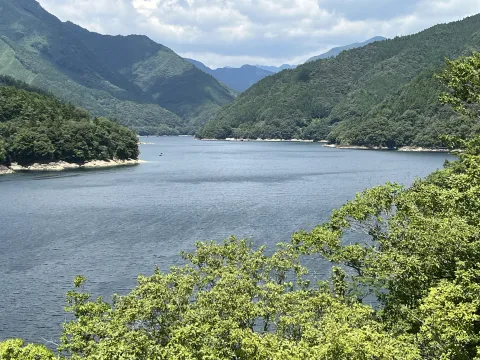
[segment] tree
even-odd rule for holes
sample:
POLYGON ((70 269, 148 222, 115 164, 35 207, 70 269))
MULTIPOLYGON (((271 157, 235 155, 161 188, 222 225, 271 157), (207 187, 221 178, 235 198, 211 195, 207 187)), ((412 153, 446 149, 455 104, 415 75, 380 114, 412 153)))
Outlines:
MULTIPOLYGON (((69 309, 76 319, 65 325, 60 350, 73 359, 249 359, 420 359, 411 337, 404 335, 398 337, 384 330, 383 325, 376 320, 372 309, 340 294, 336 288, 331 290, 327 283, 312 288, 304 278, 306 270, 299 262, 298 256, 291 246, 284 246, 271 256, 265 256, 263 248, 254 249, 249 241, 230 238, 222 244, 198 243, 195 253, 183 254, 188 265, 173 268, 167 273, 161 273, 158 269, 152 277, 139 276, 137 288, 126 296, 116 296, 112 306, 101 299, 91 301, 88 293, 73 291, 68 293, 69 309)), ((85 279, 80 277, 76 281, 77 288, 83 287, 85 279)))
POLYGON ((7 154, 6 152, 5 145, 5 141, 0 136, 0 164, 6 161, 7 154))
POLYGON ((447 67, 443 73, 437 76, 451 91, 442 94, 440 99, 443 104, 450 104, 457 111, 470 116, 478 117, 478 106, 480 102, 480 52, 474 52, 472 56, 464 57, 454 60, 447 60, 447 67))
POLYGON ((50 161, 53 159, 54 147, 50 140, 46 134, 39 133, 34 130, 26 129, 20 129, 14 138, 11 146, 11 150, 13 154, 12 158, 21 164, 28 164, 37 161, 50 161))
POLYGON ((19 339, 12 339, 0 343, 0 359, 5 360, 53 360, 56 358, 53 352, 48 349, 42 345, 35 345, 31 344, 25 345, 23 340, 19 339))

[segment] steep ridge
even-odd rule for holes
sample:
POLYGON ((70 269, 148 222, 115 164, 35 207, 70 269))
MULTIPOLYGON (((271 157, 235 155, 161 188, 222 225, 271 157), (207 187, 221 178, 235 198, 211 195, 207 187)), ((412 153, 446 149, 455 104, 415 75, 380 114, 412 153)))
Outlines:
MULTIPOLYGON (((288 70, 264 79, 239 96, 236 101, 226 107, 198 133, 200 137, 281 138, 285 139, 298 138, 319 140, 328 138, 331 142, 354 145, 370 145, 394 147, 406 145, 438 146, 438 134, 444 130, 451 135, 464 131, 466 126, 455 126, 460 118, 446 108, 439 108, 437 98, 443 88, 432 76, 443 67, 445 57, 454 58, 469 54, 480 47, 480 14, 454 23, 438 25, 417 34, 374 43, 344 52, 335 58, 306 63, 294 70, 288 70), (426 126, 433 131, 425 133, 426 126), (369 136, 374 131, 378 136, 369 136), (399 136, 408 132, 408 137, 399 136), (413 98, 419 101, 408 102, 413 98), (368 130, 371 124, 375 129, 368 130)), ((470 123, 466 127, 474 131, 470 123)))
POLYGON ((143 134, 167 134, 190 133, 215 114, 218 109, 232 100, 233 96, 228 89, 213 78, 196 69, 169 49, 143 36, 106 36, 90 32, 71 23, 64 23, 44 10, 35 0, 0 0, 0 60, 0 74, 9 75, 48 90, 61 98, 86 109, 98 116, 109 116, 143 134))

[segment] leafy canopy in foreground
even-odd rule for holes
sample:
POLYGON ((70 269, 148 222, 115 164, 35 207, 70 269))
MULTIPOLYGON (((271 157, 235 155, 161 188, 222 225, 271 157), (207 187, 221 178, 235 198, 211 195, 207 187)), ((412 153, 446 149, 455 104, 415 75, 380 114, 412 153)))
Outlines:
MULTIPOLYGON (((100 298, 94 300, 83 289, 86 279, 79 276, 75 281, 76 290, 67 293, 68 309, 75 317, 65 325, 58 357, 74 359, 235 359, 418 360, 480 360, 480 137, 469 140, 450 139, 456 146, 462 148, 457 161, 445 163, 445 168, 406 188, 396 184, 388 184, 365 191, 333 213, 330 220, 308 232, 295 233, 290 244, 281 245, 272 255, 266 255, 263 248, 257 249, 248 241, 231 238, 218 245, 212 242, 198 243, 195 252, 183 255, 187 264, 163 273, 158 270, 150 277, 140 276, 137 287, 128 295, 115 297, 112 304, 100 298), (332 263, 330 279, 314 285, 301 259, 312 254, 332 263)), ((466 97, 459 95, 460 101, 467 101, 466 97)))
POLYGON ((440 98, 441 102, 445 104, 450 104, 456 110, 466 115, 475 117, 478 116, 478 105, 480 102, 480 52, 475 52, 472 56, 464 57, 454 61, 447 59, 447 69, 437 77, 450 89, 450 92, 442 94, 440 98))
MULTIPOLYGON (((90 302, 88 294, 81 292, 68 293, 69 308, 77 319, 65 325, 60 351, 74 359, 316 359, 322 358, 341 359, 367 359, 371 358, 394 359, 401 354, 408 354, 405 359, 417 359, 418 352, 406 337, 396 337, 383 329, 383 325, 377 321, 371 308, 330 291, 327 284, 311 289, 302 276, 307 272, 299 263, 298 257, 290 246, 282 248, 272 256, 265 256, 263 249, 254 250, 248 241, 232 238, 219 245, 212 243, 198 243, 196 253, 184 255, 188 265, 171 269, 169 273, 163 274, 158 271, 151 277, 139 277, 139 286, 127 296, 115 298, 113 307, 100 299, 90 302)), ((81 286, 83 278, 76 283, 81 286)))
POLYGON ((53 360, 56 358, 53 352, 48 349, 42 345, 35 345, 31 344, 25 345, 23 340, 19 339, 12 339, 0 343, 0 359, 5 360, 53 360))

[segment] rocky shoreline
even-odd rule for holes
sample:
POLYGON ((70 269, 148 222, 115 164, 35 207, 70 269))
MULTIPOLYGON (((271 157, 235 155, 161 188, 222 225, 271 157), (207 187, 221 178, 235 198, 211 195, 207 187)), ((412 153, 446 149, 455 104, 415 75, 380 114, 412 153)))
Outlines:
POLYGON ((409 152, 435 152, 448 153, 452 150, 441 148, 425 148, 421 147, 405 146, 400 148, 394 149, 390 149, 386 147, 368 146, 343 145, 330 144, 325 144, 324 147, 340 149, 366 150, 386 150, 390 151, 409 152))
POLYGON ((29 171, 36 172, 51 172, 78 169, 83 169, 108 168, 120 166, 130 166, 145 163, 141 160, 130 159, 128 160, 95 160, 81 164, 70 163, 62 161, 56 162, 52 162, 47 164, 35 163, 28 166, 24 166, 14 163, 9 166, 0 166, 0 175, 6 174, 10 174, 18 172, 25 172, 29 171))
POLYGON ((398 149, 398 151, 403 152, 440 152, 447 153, 451 152, 451 150, 442 148, 430 148, 416 147, 406 146, 398 149))
MULTIPOLYGON (((340 149, 367 150, 384 150, 388 151, 411 152, 433 152, 450 153, 451 150, 443 148, 427 148, 410 146, 406 146, 398 148, 392 149, 386 147, 372 146, 346 145, 329 144, 327 140, 316 141, 324 146, 324 147, 340 149)), ((313 143, 313 140, 291 139, 287 140, 283 139, 241 139, 233 138, 219 139, 209 138, 199 139, 195 138, 195 139, 205 141, 222 141, 245 142, 298 142, 313 143)))
POLYGON ((14 171, 7 167, 2 165, 0 165, 0 175, 9 174, 15 173, 14 172, 14 171))
MULTIPOLYGON (((313 140, 291 139, 287 140, 283 139, 259 139, 261 138, 255 139, 241 139, 233 138, 219 139, 209 138, 199 139, 195 138, 196 140, 209 141, 223 141, 244 142, 299 142, 312 143, 315 141, 313 140)), ((325 143, 328 141, 319 141, 319 143, 325 143)))

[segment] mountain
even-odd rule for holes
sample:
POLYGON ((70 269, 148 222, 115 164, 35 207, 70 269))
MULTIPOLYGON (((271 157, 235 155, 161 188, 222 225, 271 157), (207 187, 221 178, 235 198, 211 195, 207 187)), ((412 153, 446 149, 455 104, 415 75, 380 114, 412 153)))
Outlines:
POLYGON ((284 64, 278 67, 274 66, 260 65, 254 65, 259 68, 273 73, 277 73, 286 69, 293 69, 297 67, 297 65, 294 65, 284 64))
POLYGON ((185 60, 192 64, 196 67, 204 72, 213 76, 214 70, 208 67, 201 62, 193 59, 185 58, 185 60))
POLYGON ((333 48, 327 52, 317 56, 311 58, 306 61, 307 62, 315 61, 319 59, 327 59, 329 58, 338 56, 342 51, 348 50, 364 46, 377 41, 381 41, 386 40, 386 38, 381 36, 377 36, 370 39, 360 43, 354 43, 349 45, 337 47, 333 48))
MULTIPOLYGON (((325 53, 311 58, 306 61, 307 62, 314 61, 320 59, 325 59, 335 57, 343 51, 348 50, 359 47, 362 47, 369 44, 373 42, 386 40, 386 37, 376 36, 364 42, 360 43, 356 43, 344 46, 332 48, 332 49, 325 53)), ((278 67, 263 65, 255 65, 259 68, 273 73, 277 73, 286 69, 296 69, 297 65, 284 64, 278 67)))
POLYGON ((192 59, 185 59, 199 69, 213 76, 214 78, 223 83, 235 91, 242 92, 246 90, 254 84, 267 76, 272 75, 273 73, 251 65, 244 65, 240 68, 224 67, 225 68, 211 69, 200 62, 192 59))
POLYGON ((479 128, 474 122, 460 118, 450 108, 439 104, 438 96, 445 89, 433 76, 445 66, 445 58, 456 58, 467 55, 480 48, 480 14, 456 22, 438 25, 416 34, 373 43, 340 53, 337 57, 306 63, 293 70, 285 71, 263 79, 241 95, 232 103, 226 106, 198 132, 199 137, 212 138, 296 138, 320 140, 328 138, 333 143, 356 145, 372 145, 394 147, 406 145, 429 146, 440 146, 439 134, 467 135, 479 128))
POLYGON ((232 101, 234 96, 228 88, 195 67, 166 47, 156 43, 145 36, 107 36, 90 32, 69 22, 63 23, 45 10, 34 0, 0 0, 0 74, 11 76, 51 92, 62 99, 84 108, 97 116, 106 116, 114 118, 142 134, 168 134, 191 133, 208 119, 214 116, 220 107, 232 101))

